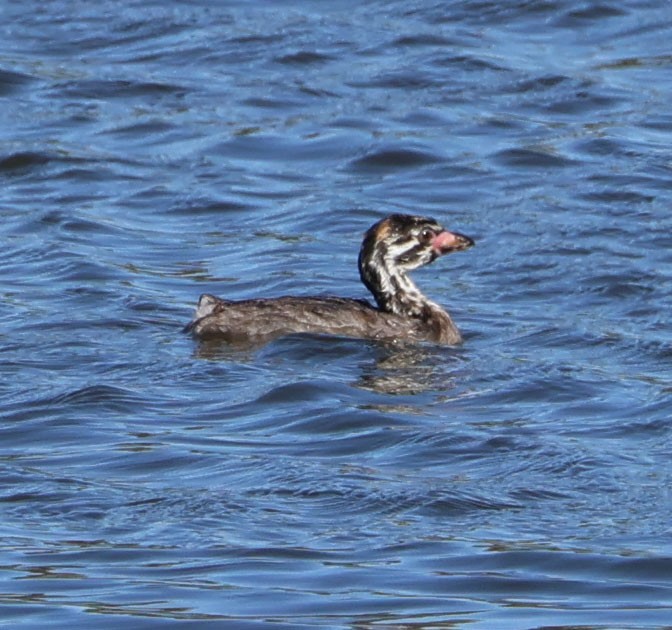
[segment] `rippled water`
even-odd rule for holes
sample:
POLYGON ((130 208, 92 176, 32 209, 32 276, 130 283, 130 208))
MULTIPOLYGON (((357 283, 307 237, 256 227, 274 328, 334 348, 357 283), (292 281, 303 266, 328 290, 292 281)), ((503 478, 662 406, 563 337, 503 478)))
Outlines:
POLYGON ((672 350, 670 329, 672 157, 672 11, 660 0, 597 3, 550 0, 506 2, 125 2, 5 2, 0 11, 0 200, 2 247, 0 481, 0 617, 12 627, 191 627, 195 620, 226 628, 663 628, 672 624, 672 350), (323 293, 364 297, 354 265, 362 232, 390 210, 426 214, 477 238, 477 247, 418 272, 416 280, 434 299, 448 306, 467 338, 461 348, 394 347, 350 340, 295 336, 256 349, 197 344, 180 333, 202 291, 233 297, 323 293))

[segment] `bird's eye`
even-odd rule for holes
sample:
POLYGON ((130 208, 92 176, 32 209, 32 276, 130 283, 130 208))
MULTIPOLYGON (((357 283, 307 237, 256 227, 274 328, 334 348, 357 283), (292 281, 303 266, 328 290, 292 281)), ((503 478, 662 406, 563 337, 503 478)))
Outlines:
POLYGON ((420 233, 420 239, 424 242, 430 242, 435 235, 434 232, 430 229, 428 228, 424 228, 420 233))

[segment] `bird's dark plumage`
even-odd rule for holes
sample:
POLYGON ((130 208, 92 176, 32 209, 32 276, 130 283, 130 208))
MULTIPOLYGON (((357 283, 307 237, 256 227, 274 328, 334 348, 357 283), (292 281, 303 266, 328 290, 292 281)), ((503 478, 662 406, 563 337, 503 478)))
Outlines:
POLYGON ((424 296, 409 277, 408 272, 432 262, 439 256, 471 247, 474 240, 461 234, 447 231, 433 219, 394 213, 375 224, 365 234, 359 256, 360 278, 375 298, 376 308, 364 300, 335 297, 287 297, 234 301, 222 299, 206 294, 201 296, 194 318, 187 328, 195 337, 202 339, 216 338, 232 342, 266 340, 292 333, 327 334, 358 338, 389 340, 429 341, 447 345, 460 343, 462 337, 445 309, 424 296))

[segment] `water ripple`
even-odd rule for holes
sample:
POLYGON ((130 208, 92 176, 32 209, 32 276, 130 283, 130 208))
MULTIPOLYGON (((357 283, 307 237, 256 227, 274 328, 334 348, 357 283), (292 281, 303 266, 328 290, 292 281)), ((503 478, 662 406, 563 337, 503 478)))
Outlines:
POLYGON ((367 172, 374 171, 392 171, 400 169, 415 168, 442 161, 441 157, 425 150, 414 148, 399 148, 387 147, 385 148, 378 148, 368 153, 364 156, 352 162, 351 166, 354 170, 367 172))
POLYGON ((597 3, 391 0, 385 3, 146 3, 124 0, 110 12, 99 3, 29 2, 5 4, 0 22, 0 94, 8 100, 0 115, 0 203, 3 281, 0 305, 0 466, 2 619, 25 628, 81 626, 151 628, 209 623, 218 628, 582 627, 661 628, 670 622, 671 439, 670 218, 670 13, 662 2, 597 3), (181 332, 201 292, 235 299, 289 294, 367 297, 356 268, 362 232, 389 211, 427 214, 478 239, 474 251, 444 258, 413 276, 422 290, 449 309, 466 337, 459 349, 295 335, 261 346, 198 344, 181 332))

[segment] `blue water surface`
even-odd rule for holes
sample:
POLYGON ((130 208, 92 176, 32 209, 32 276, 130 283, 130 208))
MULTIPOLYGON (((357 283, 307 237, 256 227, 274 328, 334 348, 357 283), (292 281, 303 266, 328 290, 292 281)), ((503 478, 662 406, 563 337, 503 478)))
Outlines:
POLYGON ((38 2, 30 0, 0 7, 0 293, 0 619, 11 628, 310 628, 631 629, 672 627, 672 337, 669 324, 672 266, 672 10, 663 0, 613 2, 380 0, 323 2, 38 2), (462 347, 410 346, 311 336, 289 336, 255 348, 197 343, 181 332, 203 291, 237 299, 262 296, 327 294, 366 297, 355 267, 359 243, 367 226, 392 211, 428 215, 475 238, 478 245, 415 274, 419 286, 449 310, 466 337, 462 347))

